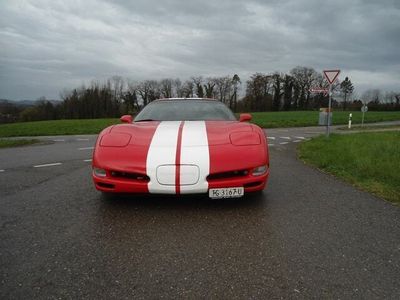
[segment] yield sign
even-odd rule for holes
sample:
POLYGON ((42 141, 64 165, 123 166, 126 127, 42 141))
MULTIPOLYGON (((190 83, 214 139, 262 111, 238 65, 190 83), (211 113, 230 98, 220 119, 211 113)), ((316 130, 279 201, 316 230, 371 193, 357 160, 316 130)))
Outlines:
POLYGON ((325 76, 325 77, 329 83, 330 84, 332 84, 337 78, 340 72, 340 70, 325 70, 323 71, 325 76))

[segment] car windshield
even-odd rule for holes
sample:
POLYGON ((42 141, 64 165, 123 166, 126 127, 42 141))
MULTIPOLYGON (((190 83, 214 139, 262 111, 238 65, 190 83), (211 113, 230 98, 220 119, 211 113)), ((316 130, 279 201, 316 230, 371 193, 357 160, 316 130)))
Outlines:
POLYGON ((151 120, 158 121, 179 121, 214 120, 223 120, 232 121, 237 120, 231 110, 222 103, 218 101, 206 100, 160 100, 152 103, 146 106, 135 118, 135 122, 151 120))

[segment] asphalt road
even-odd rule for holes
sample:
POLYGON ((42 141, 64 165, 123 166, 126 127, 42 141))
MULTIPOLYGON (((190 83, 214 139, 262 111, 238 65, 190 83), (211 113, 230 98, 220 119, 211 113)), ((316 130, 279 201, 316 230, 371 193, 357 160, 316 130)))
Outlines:
POLYGON ((400 208, 359 190, 317 170, 306 166, 296 158, 296 144, 325 130, 324 128, 272 129, 267 132, 270 137, 271 175, 268 188, 260 195, 248 198, 232 200, 212 200, 202 197, 123 197, 105 200, 92 186, 90 160, 95 136, 48 137, 45 144, 18 148, 0 150, 0 299, 7 299, 72 299, 190 298, 281 298, 400 299, 400 208))

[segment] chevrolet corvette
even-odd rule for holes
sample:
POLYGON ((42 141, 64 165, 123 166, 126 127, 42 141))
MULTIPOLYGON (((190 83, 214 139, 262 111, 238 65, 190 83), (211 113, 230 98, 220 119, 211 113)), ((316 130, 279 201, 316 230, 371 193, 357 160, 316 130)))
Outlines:
POLYGON ((211 99, 191 98, 171 98, 152 101, 133 119, 131 115, 125 115, 120 118, 122 123, 105 128, 98 136, 93 154, 92 165, 93 169, 92 176, 96 189, 106 193, 175 194, 207 194, 211 198, 229 198, 240 197, 250 192, 261 191, 265 188, 269 174, 269 157, 267 140, 261 128, 248 122, 251 118, 251 114, 241 114, 238 121, 229 108, 219 101, 211 99))

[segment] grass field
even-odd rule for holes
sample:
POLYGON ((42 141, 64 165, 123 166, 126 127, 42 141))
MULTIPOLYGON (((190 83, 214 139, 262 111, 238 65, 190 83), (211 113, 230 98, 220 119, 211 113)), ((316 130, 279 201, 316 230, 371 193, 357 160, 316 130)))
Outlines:
MULTIPOLYGON (((23 136, 58 135, 81 134, 94 134, 98 133, 104 128, 110 125, 120 123, 116 117, 115 119, 91 119, 69 120, 42 121, 17 123, 0 125, 0 137, 23 136)), ((318 126, 318 116, 319 112, 315 111, 301 111, 295 112, 291 112, 264 112, 252 113, 253 117, 252 122, 262 127, 268 128, 281 127, 318 126)), ((367 112, 365 119, 365 123, 374 122, 400 120, 400 111, 398 112, 367 112)), ((348 121, 348 116, 349 112, 334 112, 333 119, 333 124, 346 124, 348 121)), ((361 124, 361 112, 353 112, 353 125, 361 124)))
POLYGON ((4 139, 0 139, 0 148, 15 147, 23 146, 28 145, 34 144, 40 142, 39 140, 35 139, 20 139, 16 140, 4 139))
POLYGON ((302 160, 319 168, 335 175, 365 190, 373 193, 395 203, 400 204, 400 174, 399 170, 400 164, 400 131, 389 131, 391 132, 359 133, 344 135, 333 134, 329 140, 323 136, 318 137, 303 143, 299 147, 299 155, 302 160))
MULTIPOLYGON (((292 112, 262 112, 252 113, 253 118, 252 121, 261 127, 268 128, 288 127, 317 126, 318 124, 319 111, 300 111, 296 112, 290 111, 292 112)), ((395 112, 366 112, 364 123, 400 120, 400 110, 395 112)), ((347 124, 349 115, 350 112, 334 111, 333 114, 333 125, 347 124)), ((362 116, 362 112, 352 112, 352 121, 353 125, 361 124, 362 116)))
POLYGON ((0 125, 0 137, 25 136, 34 136, 57 135, 89 134, 95 134, 100 132, 101 130, 110 125, 119 123, 119 119, 75 119, 73 120, 60 120, 29 122, 25 122, 9 124, 0 125))
POLYGON ((389 130, 393 130, 395 129, 400 130, 400 125, 386 125, 372 126, 368 126, 364 125, 363 127, 359 126, 352 126, 351 129, 347 129, 349 128, 346 126, 338 128, 340 130, 351 132, 352 131, 364 131, 389 130))

